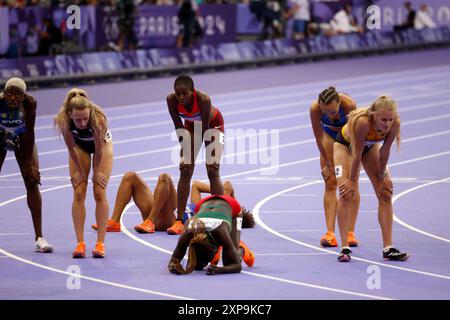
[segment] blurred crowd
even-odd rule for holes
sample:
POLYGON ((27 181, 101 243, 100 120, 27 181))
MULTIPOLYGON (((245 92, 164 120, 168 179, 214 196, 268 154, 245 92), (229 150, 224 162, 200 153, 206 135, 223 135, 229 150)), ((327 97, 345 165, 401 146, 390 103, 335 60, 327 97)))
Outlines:
MULTIPOLYGON (((367 30, 365 21, 358 21, 355 17, 352 5, 347 1, 343 1, 329 21, 316 21, 312 15, 311 0, 0 0, 0 7, 19 8, 27 6, 50 6, 63 8, 73 4, 82 5, 100 5, 116 9, 119 15, 117 21, 119 33, 118 41, 109 43, 109 48, 118 51, 127 49, 132 50, 138 48, 138 41, 134 33, 135 15, 137 6, 142 4, 161 5, 178 5, 179 34, 176 39, 176 47, 192 47, 200 42, 204 34, 199 4, 217 4, 243 2, 248 4, 250 11, 260 23, 261 29, 258 39, 263 40, 267 39, 288 38, 299 40, 320 35, 333 36, 351 33, 363 33, 367 30)), ((11 43, 6 56, 11 57, 17 57, 27 55, 51 55, 67 52, 68 42, 65 35, 66 30, 65 25, 55 25, 51 18, 44 18, 42 25, 30 28, 26 40, 26 44, 19 44, 14 30, 10 30, 11 43)), ((398 25, 394 26, 394 30, 435 28, 436 24, 431 19, 429 7, 424 3, 416 10, 410 2, 404 2, 405 21, 398 25)), ((367 7, 377 1, 364 0, 367 7)))

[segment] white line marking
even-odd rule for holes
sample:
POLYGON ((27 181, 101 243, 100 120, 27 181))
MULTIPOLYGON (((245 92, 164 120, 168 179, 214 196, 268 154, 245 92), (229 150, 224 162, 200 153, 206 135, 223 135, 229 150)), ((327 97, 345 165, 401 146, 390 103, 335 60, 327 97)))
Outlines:
MULTIPOLYGON (((387 300, 393 300, 390 298, 379 296, 371 295, 350 291, 343 290, 322 286, 315 285, 307 283, 289 280, 277 277, 259 274, 252 272, 245 271, 241 271, 241 273, 257 277, 273 280, 281 282, 286 283, 318 289, 328 291, 346 294, 374 299, 387 300)), ((125 208, 121 217, 120 223, 121 225, 121 231, 123 232, 132 239, 146 246, 167 254, 172 255, 171 251, 165 249, 143 240, 131 233, 125 226, 122 219, 126 212, 133 204, 128 204, 125 208)))
POLYGON ((301 256, 318 255, 329 255, 329 253, 257 253, 259 254, 255 254, 255 256, 301 256))
MULTIPOLYGON (((403 221, 394 214, 394 221, 407 228, 413 231, 429 237, 449 243, 450 243, 450 239, 438 236, 420 229, 413 226, 403 221)), ((443 179, 434 181, 414 187, 410 189, 406 190, 395 196, 393 198, 392 202, 394 203, 403 196, 407 194, 422 188, 424 188, 435 184, 442 183, 450 181, 450 177, 443 179)))
MULTIPOLYGON (((419 69, 399 71, 387 72, 369 76, 343 77, 329 80, 310 82, 307 84, 298 84, 278 86, 271 86, 266 88, 245 90, 211 95, 212 100, 219 102, 221 99, 231 97, 242 95, 263 93, 267 94, 269 92, 278 92, 281 90, 305 91, 305 87, 310 87, 314 88, 321 84, 337 83, 341 86, 349 86, 343 83, 358 83, 356 84, 369 83, 361 81, 366 79, 373 82, 373 85, 377 85, 377 79, 382 79, 384 82, 388 76, 390 78, 396 76, 403 77, 407 75, 408 79, 417 79, 411 76, 416 74, 422 77, 426 71, 425 77, 430 76, 433 78, 436 76, 434 72, 439 73, 437 74, 450 72, 443 66, 438 67, 423 68, 419 69)), ((126 105, 121 105, 104 109, 108 111, 119 110, 130 110, 130 108, 144 108, 166 106, 166 102, 163 100, 158 101, 126 105)), ((37 119, 46 119, 55 117, 53 115, 44 115, 42 116, 38 116, 37 119)), ((167 113, 167 109, 163 111, 155 112, 154 115, 167 113)), ((398 81, 406 80, 400 78, 398 81)), ((314 93, 318 90, 314 89, 314 93)), ((220 102, 223 105, 224 101, 220 102)))
MULTIPOLYGON (((51 268, 16 256, 0 248, 0 252, 15 259, 35 266, 41 268, 59 273, 68 274, 68 273, 62 270, 51 268)), ((397 267, 355 257, 354 260, 357 260, 393 268, 446 279, 450 279, 450 277, 409 269, 397 267)), ((269 227, 270 232, 277 233, 280 237, 320 251, 335 254, 337 253, 330 251, 297 241, 272 230, 269 227)), ((450 154, 450 150, 442 153, 405 161, 402 163, 408 163, 440 156, 450 154)), ((170 253, 170 252, 153 245, 147 243, 128 232, 127 235, 139 242, 163 252, 170 253)), ((281 167, 294 164, 298 164, 319 159, 316 156, 315 158, 307 159, 279 165, 272 167, 281 167)), ((224 179, 233 176, 238 176, 263 170, 268 168, 261 168, 259 169, 233 174, 223 177, 224 179)), ((26 198, 26 194, 1 203, 0 204, 0 208, 10 203, 26 198)), ((304 185, 298 186, 284 190, 281 193, 292 191, 304 186, 320 183, 323 181, 319 180, 304 185)), ((93 278, 83 277, 89 280, 107 284, 114 286, 124 287, 124 285, 116 284, 93 278)), ((249 273, 244 271, 244 273, 279 281, 293 283, 288 280, 249 273)), ((48 192, 72 186, 70 184, 64 185, 48 189, 42 190, 41 193, 48 192)), ((280 192, 261 200, 255 208, 259 210, 265 200, 266 202, 278 194, 280 194, 280 192)), ((260 225, 264 227, 264 223, 260 219, 258 211, 253 211, 256 220, 260 225)), ((147 290, 146 293, 158 294, 165 295, 165 294, 147 290)), ((129 287, 130 290, 140 291, 145 289, 129 287)), ((300 283, 294 283, 300 285, 311 286, 308 284, 300 283)), ((180 297, 180 299, 188 299, 190 298, 180 297)), ((397 165, 391 163, 391 167, 397 165)), ((347 293, 351 295, 355 293, 347 293)), ((316 287, 325 290, 327 289, 316 287)), ((129 206, 124 209, 127 210, 129 206)))
MULTIPOLYGON (((91 281, 108 285, 112 286, 145 293, 157 295, 169 298, 181 299, 186 300, 193 300, 192 298, 164 293, 156 291, 139 288, 131 286, 124 285, 119 283, 111 282, 103 280, 96 278, 70 273, 66 271, 50 267, 28 260, 15 255, 5 250, 0 248, 0 253, 4 255, 27 264, 32 265, 39 268, 58 273, 63 274, 70 276, 77 277, 91 281)), ((26 198, 26 194, 9 200, 4 202, 0 203, 0 208, 12 202, 26 198)), ((41 193, 44 193, 64 188, 72 186, 70 184, 60 186, 56 187, 47 189, 41 191, 41 193)))
MULTIPOLYGON (((271 200, 283 194, 315 184, 322 183, 322 180, 315 181, 285 189, 266 197, 256 204, 256 205, 252 210, 255 220, 260 226, 270 233, 274 234, 276 236, 297 244, 320 251, 332 253, 338 255, 339 253, 311 245, 307 243, 293 239, 274 230, 265 224, 260 217, 260 210, 262 206, 271 200)), ((406 268, 370 260, 352 256, 353 260, 369 263, 400 270, 424 275, 443 279, 450 280, 450 276, 433 273, 406 268)), ((450 154, 450 151, 434 154, 405 161, 394 163, 388 166, 392 167, 433 158, 443 156, 450 154)))
POLYGON ((168 298, 180 299, 185 300, 193 300, 193 299, 181 296, 168 294, 156 291, 149 290, 131 286, 125 285, 118 283, 107 281, 92 277, 90 277, 69 272, 55 268, 49 267, 20 257, 12 254, 0 248, 0 253, 1 253, 9 257, 24 263, 43 269, 57 273, 67 275, 67 276, 79 278, 115 287, 126 289, 139 292, 161 296, 168 298))

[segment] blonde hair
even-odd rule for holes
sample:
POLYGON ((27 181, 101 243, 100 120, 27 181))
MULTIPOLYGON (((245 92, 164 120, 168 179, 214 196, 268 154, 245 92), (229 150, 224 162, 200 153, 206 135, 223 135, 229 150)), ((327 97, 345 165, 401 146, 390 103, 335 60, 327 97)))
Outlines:
POLYGON ((18 89, 22 91, 20 92, 26 93, 26 84, 24 80, 20 78, 14 77, 12 78, 11 78, 6 82, 4 90, 6 90, 13 87, 18 89))
POLYGON ((101 108, 90 101, 85 90, 74 88, 69 91, 59 111, 54 119, 54 126, 61 133, 62 130, 69 127, 71 120, 70 115, 74 109, 79 110, 90 109, 89 122, 95 134, 102 138, 105 136, 107 129, 107 119, 105 114, 101 108))
POLYGON ((187 265, 185 270, 179 261, 177 264, 177 267, 181 275, 182 274, 190 274, 194 270, 197 265, 197 250, 199 247, 203 247, 202 249, 212 250, 213 249, 209 242, 207 236, 204 222, 200 220, 196 215, 187 221, 186 225, 188 226, 187 230, 191 231, 193 234, 193 238, 189 241, 189 247, 188 260, 187 265))
MULTIPOLYGON (((348 122, 347 126, 350 139, 350 144, 355 146, 355 141, 356 137, 355 130, 357 121, 362 117, 366 117, 370 120, 374 120, 374 114, 380 111, 389 111, 393 112, 395 116, 394 123, 400 124, 400 119, 397 110, 397 105, 395 101, 388 96, 382 96, 378 97, 368 108, 358 108, 352 111, 348 116, 348 122)), ((400 147, 401 138, 400 129, 400 125, 397 132, 396 139, 397 149, 401 148, 400 147)))

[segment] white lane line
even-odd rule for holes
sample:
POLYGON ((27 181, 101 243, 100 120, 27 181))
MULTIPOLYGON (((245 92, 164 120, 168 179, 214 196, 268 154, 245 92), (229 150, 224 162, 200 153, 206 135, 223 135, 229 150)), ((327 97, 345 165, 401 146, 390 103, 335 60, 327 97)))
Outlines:
MULTIPOLYGON (((222 104, 226 101, 220 101, 224 98, 235 97, 241 95, 249 95, 262 93, 266 94, 272 92, 278 92, 284 90, 291 90, 301 92, 310 87, 315 88, 320 84, 327 85, 330 83, 340 84, 337 86, 347 86, 352 83, 360 84, 365 83, 363 80, 369 80, 378 85, 377 79, 386 80, 387 77, 391 78, 395 76, 402 77, 408 76, 406 80, 411 79, 415 79, 414 75, 424 76, 424 74, 432 77, 432 79, 436 77, 435 71, 437 74, 446 73, 450 73, 449 67, 443 66, 437 66, 439 67, 434 67, 400 71, 387 72, 368 76, 343 77, 322 81, 310 82, 306 84, 297 84, 278 86, 273 86, 265 88, 236 91, 230 93, 214 94, 210 97, 222 104)), ((108 108, 104 108, 108 111, 130 110, 130 108, 147 108, 157 106, 166 105, 165 99, 154 102, 122 105, 108 108)), ((41 116, 38 116, 37 119, 44 119, 53 118, 55 115, 45 115, 41 116)), ((153 115, 163 114, 168 112, 165 110, 163 111, 155 112, 153 115)), ((399 81, 405 81, 405 77, 404 79, 399 79, 399 81)), ((316 93, 317 89, 315 89, 314 93, 316 93)))
MULTIPOLYGON (((225 118, 230 115, 228 113, 232 113, 231 115, 237 115, 265 110, 273 110, 275 107, 280 108, 284 108, 297 107, 303 105, 308 106, 312 101, 300 100, 295 100, 297 101, 285 103, 275 103, 265 107, 249 108, 241 108, 240 110, 231 112, 224 112, 223 114, 225 118)), ((172 126, 173 122, 170 120, 166 120, 162 121, 146 121, 146 123, 134 125, 130 125, 110 128, 112 133, 131 130, 134 129, 150 128, 163 125, 172 126)), ((426 97, 435 97, 436 95, 449 94, 450 90, 447 89, 443 90, 436 90, 430 93, 422 93, 413 95, 399 96, 401 95, 396 96, 397 103, 404 100, 411 100, 426 97)), ((53 136, 36 139, 36 142, 52 141, 54 140, 61 139, 56 135, 53 136)), ((295 115, 300 116, 309 115, 309 110, 304 112, 291 114, 291 116, 295 115)), ((358 101, 359 105, 365 105, 371 102, 369 99, 366 101, 358 101)), ((365 92, 364 94, 355 94, 351 96, 355 99, 360 96, 368 96, 365 92)), ((226 128, 235 126, 236 125, 240 125, 244 122, 240 122, 232 125, 226 123, 226 128)), ((399 108, 399 113, 401 114, 410 108, 399 108)), ((436 102, 440 105, 448 106, 448 102, 447 104, 441 101, 442 102, 436 102)), ((417 105, 413 110, 421 110, 417 105)), ((422 109, 426 107, 426 104, 422 105, 422 109)), ((258 120, 253 120, 257 122, 250 122, 253 123, 258 123, 258 120)), ((436 104, 431 102, 429 105, 436 104)), ((278 119, 286 119, 282 117, 278 119)))
POLYGON ((167 298, 179 299, 184 300, 194 300, 194 299, 182 296, 169 294, 161 292, 125 285, 118 283, 103 280, 98 278, 90 277, 78 274, 65 271, 60 269, 54 268, 31 261, 12 254, 7 251, 0 248, 0 253, 1 253, 11 258, 30 265, 43 269, 71 277, 83 279, 93 282, 120 288, 139 292, 149 294, 161 296, 167 298))
MULTIPOLYGON (((130 290, 149 294, 161 296, 168 298, 180 299, 185 300, 193 300, 192 298, 176 295, 135 287, 113 282, 107 281, 97 278, 76 274, 59 269, 51 267, 28 260, 20 257, 0 248, 0 253, 6 256, 21 262, 43 269, 53 272, 66 275, 72 277, 80 278, 94 282, 116 287, 130 290)), ((26 198, 26 195, 24 195, 7 201, 0 203, 0 208, 12 202, 26 198)), ((71 186, 71 184, 67 184, 53 188, 42 190, 41 193, 44 193, 64 188, 71 186)))
MULTIPOLYGON (((317 250, 323 252, 332 253, 330 254, 339 255, 339 253, 325 249, 294 239, 274 230, 264 223, 261 218, 259 212, 260 208, 265 204, 271 200, 286 192, 288 192, 323 182, 319 180, 318 181, 304 184, 289 188, 273 194, 265 198, 259 202, 257 204, 252 210, 255 220, 258 224, 260 226, 268 232, 278 237, 302 246, 317 250)), ((444 275, 428 272, 386 264, 375 261, 352 256, 352 260, 357 261, 373 264, 385 267, 419 274, 427 276, 450 280, 450 276, 444 275)))
MULTIPOLYGON (((323 252, 326 252, 338 255, 339 253, 318 247, 289 237, 278 232, 271 228, 263 222, 260 216, 260 211, 263 206, 271 200, 283 194, 312 185, 322 183, 322 180, 319 180, 307 183, 282 190, 267 197, 258 202, 252 210, 255 220, 262 228, 276 236, 300 245, 323 252)), ((443 279, 450 280, 450 276, 407 268, 397 266, 361 258, 352 255, 353 260, 374 264, 395 269, 419 274, 443 279)), ((393 167, 438 157, 445 156, 450 154, 450 150, 445 152, 433 154, 405 161, 397 162, 390 165, 390 167, 393 167)))
MULTIPOLYGON (((350 291, 342 290, 324 286, 315 285, 313 284, 285 279, 246 271, 240 271, 242 273, 253 276, 276 281, 290 284, 312 288, 322 290, 345 294, 350 295, 368 298, 374 299, 385 300, 392 300, 392 298, 382 297, 383 296, 370 295, 362 293, 350 291)), ((125 208, 121 217, 120 221, 121 227, 121 231, 125 233, 129 237, 135 241, 140 243, 146 246, 169 255, 172 255, 172 252, 163 248, 153 244, 138 237, 131 233, 125 226, 123 222, 123 217, 126 213, 129 208, 135 204, 130 202, 125 208)))
MULTIPOLYGON (((401 220, 398 216, 394 214, 394 221, 407 228, 413 231, 426 236, 442 241, 449 243, 450 243, 450 239, 449 239, 435 235, 413 226, 401 220)), ((404 191, 393 197, 392 203, 393 202, 394 203, 399 199, 407 194, 420 189, 433 185, 440 183, 444 183, 450 181, 450 177, 430 182, 414 187, 404 191)))
MULTIPOLYGON (((239 155, 250 154, 266 150, 281 149, 281 148, 290 147, 303 144, 316 142, 314 138, 297 142, 292 143, 284 144, 278 146, 261 149, 252 150, 244 152, 228 154, 224 155, 222 159, 227 159, 232 158, 239 155)), ((114 160, 125 159, 133 157, 140 156, 162 152, 169 151, 174 151, 174 146, 169 148, 165 148, 143 152, 134 153, 117 156, 114 157, 114 160)), ((401 126, 415 125, 415 124, 444 119, 445 118, 450 118, 450 112, 449 114, 445 114, 438 117, 434 117, 423 118, 419 120, 405 121, 401 126)), ((437 132, 423 135, 402 140, 406 142, 419 140, 433 137, 448 134, 450 134, 450 130, 444 130, 446 131, 437 132)), ((61 166, 57 166, 45 168, 40 168, 40 173, 44 172, 66 168, 68 168, 68 165, 63 165, 61 166)), ((8 174, 0 176, 0 179, 5 178, 22 175, 17 171, 16 173, 8 174)), ((159 168, 165 169, 178 166, 180 164, 175 164, 169 167, 165 166, 159 168)), ((258 135, 257 133, 248 136, 258 135)), ((267 132, 263 134, 269 134, 267 132)), ((11 159, 15 159, 12 156, 11 159)))
POLYGON ((329 253, 256 253, 253 255, 258 256, 301 256, 318 255, 329 255, 329 253))
MULTIPOLYGON (((307 91, 303 90, 295 90, 290 92, 279 94, 279 92, 269 95, 258 95, 255 97, 247 98, 215 103, 222 110, 226 110, 225 106, 230 106, 246 104, 254 104, 270 100, 274 100, 292 98, 306 97, 318 92, 311 90, 307 91)), ((128 115, 108 116, 108 121, 122 120, 134 118, 141 118, 148 116, 154 116, 158 114, 166 114, 168 119, 169 117, 165 103, 158 107, 163 107, 164 111, 155 111, 135 113, 129 113, 128 115)), ((241 110, 237 110, 222 113, 225 117, 235 115, 249 113, 256 111, 269 110, 270 107, 261 107, 257 108, 248 108, 241 110)), ((373 85, 379 87, 379 83, 364 83, 359 85, 353 85, 352 89, 369 87, 373 85)), ((435 79, 435 76, 424 75, 408 79, 409 80, 418 80, 435 79)), ((366 92, 353 95, 354 98, 362 96, 375 96, 380 94, 367 91, 366 92)), ((35 127, 36 131, 49 129, 53 129, 55 125, 40 125, 35 127)), ((395 86, 389 90, 395 89, 397 91, 407 90, 411 88, 410 84, 402 86, 395 86)), ((400 82, 400 84, 405 84, 405 79, 396 79, 398 80, 383 81, 383 85, 400 82)), ((152 126, 168 124, 173 122, 165 120, 165 121, 152 122, 152 126)), ((450 82, 445 82, 441 81, 429 82, 430 85, 444 85, 450 82)), ((421 92, 419 95, 428 93, 421 92)), ((438 90, 432 90, 432 92, 436 92, 438 90)), ((298 104, 302 101, 297 100, 298 104)))
MULTIPOLYGON (((14 259, 51 271, 68 274, 66 271, 52 268, 23 259, 0 248, 0 252, 14 259)), ((419 273, 427 275, 448 278, 449 277, 415 270, 397 267, 379 263, 377 262, 354 257, 355 260, 376 264, 407 271, 419 273)), ((320 251, 337 254, 334 252, 315 247, 305 243, 300 243, 293 239, 287 237, 275 231, 272 231, 278 234, 283 238, 287 238, 289 240, 320 251)), ((139 242, 156 249, 157 250, 164 250, 156 246, 147 243, 128 232, 127 235, 139 242)), ((26 198, 26 194, 1 203, 0 204, 0 208, 10 203, 26 198)), ((257 171, 265 170, 268 168, 264 168, 260 169, 254 170, 228 175, 223 177, 224 179, 233 176, 243 175, 257 171)), ((102 280, 82 276, 88 280, 95 281, 115 286, 123 287, 125 285, 110 283, 112 282, 105 282, 102 280)), ((40 191, 44 193, 72 186, 70 184, 64 185, 40 191)), ((427 159, 445 154, 450 154, 450 150, 446 152, 419 158, 420 160, 427 159)), ((266 225, 260 220, 258 210, 256 213, 253 211, 256 221, 260 223, 261 227, 266 225)), ((303 163, 305 160, 301 160, 286 164, 276 165, 279 167, 295 164, 303 163)), ((278 278, 270 277, 270 279, 284 282, 293 283, 288 280, 278 278)), ((300 186, 300 187, 308 185, 320 183, 323 181, 319 180, 300 186)), ((282 193, 298 189, 298 186, 284 190, 282 193)), ((275 194, 263 200, 257 204, 261 206, 266 199, 271 199, 275 194)), ((140 291, 145 289, 129 287, 130 290, 140 291)), ((311 286, 310 284, 300 283, 295 283, 296 285, 311 286)), ((164 293, 157 293, 154 291, 147 291, 144 292, 165 295, 164 293)), ((334 291, 336 289, 324 288, 320 287, 319 289, 334 291)), ((244 272, 255 276, 266 277, 261 275, 246 272, 244 272)), ((308 161, 316 160, 318 157, 310 159, 305 159, 308 161)), ((127 210, 133 204, 130 204, 124 209, 127 210)), ((407 161, 408 163, 414 161, 414 159, 407 161)), ((341 292, 344 293, 353 294, 355 293, 341 292)), ((167 253, 171 253, 166 250, 164 251, 167 253)), ((189 299, 190 298, 180 297, 181 298, 189 299)), ((394 164, 390 166, 396 166, 394 164)))
MULTIPOLYGON (((300 213, 309 213, 318 214, 316 213, 324 214, 324 211, 322 210, 261 210, 260 213, 295 213, 293 214, 300 213)), ((378 212, 375 210, 360 210, 357 212, 362 213, 371 213, 378 212)))

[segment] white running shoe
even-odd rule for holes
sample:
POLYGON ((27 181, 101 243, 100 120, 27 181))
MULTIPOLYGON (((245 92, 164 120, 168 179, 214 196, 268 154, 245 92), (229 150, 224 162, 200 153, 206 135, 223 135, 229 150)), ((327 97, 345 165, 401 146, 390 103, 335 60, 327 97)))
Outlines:
POLYGON ((53 246, 47 242, 44 238, 40 237, 39 237, 35 244, 35 252, 49 253, 53 252, 53 246))

